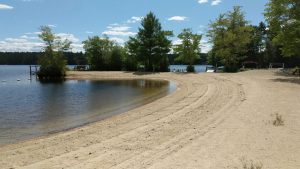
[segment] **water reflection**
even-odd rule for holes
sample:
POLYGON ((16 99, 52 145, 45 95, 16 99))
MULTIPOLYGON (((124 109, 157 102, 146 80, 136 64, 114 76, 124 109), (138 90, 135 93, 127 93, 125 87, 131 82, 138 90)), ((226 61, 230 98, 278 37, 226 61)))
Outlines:
POLYGON ((69 80, 62 82, 29 82, 21 81, 17 83, 8 82, 0 85, 1 96, 0 99, 0 145, 14 142, 68 129, 106 118, 119 113, 123 112, 152 101, 169 93, 175 89, 174 84, 167 81, 161 81, 140 79, 138 80, 106 80, 102 81, 82 80, 69 80))

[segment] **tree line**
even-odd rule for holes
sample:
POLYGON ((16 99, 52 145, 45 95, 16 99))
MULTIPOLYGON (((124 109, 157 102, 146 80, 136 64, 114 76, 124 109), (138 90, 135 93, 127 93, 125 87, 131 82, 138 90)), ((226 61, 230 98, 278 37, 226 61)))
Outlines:
MULTIPOLYGON (((245 15, 240 6, 236 6, 230 11, 219 15, 215 20, 210 22, 206 35, 212 45, 211 51, 207 54, 201 54, 200 46, 203 36, 193 32, 190 28, 183 29, 181 33, 177 36, 181 43, 174 45, 170 39, 175 36, 172 31, 163 29, 159 20, 152 12, 148 13, 143 19, 136 35, 129 38, 125 45, 121 46, 107 37, 96 36, 90 37, 83 42, 85 52, 84 56, 91 70, 106 71, 116 71, 120 70, 135 71, 140 70, 153 72, 160 71, 168 71, 169 63, 181 63, 189 65, 187 71, 194 72, 193 65, 197 62, 206 62, 213 65, 223 65, 226 72, 236 72, 246 63, 256 63, 257 67, 263 68, 267 67, 269 63, 274 62, 286 63, 287 66, 300 66, 300 1, 298 0, 270 0, 266 6, 264 14, 266 20, 258 25, 252 25, 246 20, 245 15)), ((63 69, 64 65, 67 63, 64 56, 70 47, 70 41, 63 41, 54 35, 49 27, 41 27, 42 34, 38 36, 44 41, 45 45, 42 56, 38 59, 38 63, 41 64, 41 68, 46 67, 45 72, 54 71, 64 74, 64 70, 56 71, 56 69, 63 69)))
POLYGON ((91 70, 105 71, 116 70, 136 71, 139 70, 151 72, 155 72, 160 71, 160 72, 169 71, 169 64, 176 64, 180 63, 189 65, 189 71, 194 71, 193 64, 197 61, 198 63, 206 61, 206 54, 201 54, 200 47, 200 41, 202 37, 201 35, 194 34, 191 29, 184 29, 182 33, 177 36, 184 43, 176 45, 173 45, 170 38, 174 36, 172 31, 163 30, 158 18, 150 11, 141 22, 141 25, 136 36, 130 37, 123 47, 106 37, 100 37, 98 36, 90 37, 85 41, 83 43, 86 54, 91 70))
MULTIPOLYGON (((0 65, 37 65, 39 57, 43 55, 43 52, 0 52, 0 65)), ((88 64, 88 62, 84 54, 85 53, 80 52, 78 53, 68 52, 64 52, 63 54, 64 56, 65 61, 66 60, 68 65, 78 65, 76 64, 84 65, 88 64)))
POLYGON ((259 25, 251 25, 246 19, 241 7, 235 6, 232 11, 222 14, 214 21, 210 23, 209 27, 208 36, 213 45, 212 49, 209 53, 209 62, 214 65, 224 65, 227 72, 235 72, 246 62, 256 62, 258 67, 263 68, 267 67, 269 63, 276 62, 285 63, 285 65, 289 67, 300 66, 300 53, 299 49, 300 45, 300 1, 296 0, 270 0, 266 7, 264 14, 267 22, 260 22, 259 25))

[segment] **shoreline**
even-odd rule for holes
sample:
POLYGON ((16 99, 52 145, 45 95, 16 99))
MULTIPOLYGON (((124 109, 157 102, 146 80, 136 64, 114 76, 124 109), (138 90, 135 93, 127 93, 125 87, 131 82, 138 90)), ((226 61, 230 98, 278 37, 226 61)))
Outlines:
MULTIPOLYGON (((175 89, 170 89, 173 90, 167 93, 169 94, 163 94, 161 93, 154 96, 147 97, 147 101, 143 101, 143 103, 135 102, 126 105, 126 107, 132 107, 127 109, 130 109, 126 111, 120 111, 120 108, 114 109, 112 114, 106 116, 97 120, 89 122, 73 127, 61 130, 54 131, 43 135, 38 136, 38 135, 28 139, 20 140, 14 143, 2 144, 0 144, 0 150, 3 146, 4 147, 12 146, 28 142, 32 142, 50 137, 74 130, 79 130, 82 128, 87 127, 94 124, 113 117, 113 116, 117 116, 123 113, 125 113, 137 108, 138 108, 156 101, 173 93, 177 90, 177 86, 175 89)), ((166 81, 170 82, 170 88, 172 88, 172 85, 176 85, 176 82, 168 80, 169 79, 149 78, 134 78, 130 77, 122 78, 116 78, 112 77, 108 78, 84 78, 77 75, 76 76, 77 77, 73 77, 69 75, 69 76, 66 77, 66 80, 135 80, 133 79, 139 80, 143 80, 166 81)), ((74 71, 77 74, 78 72, 74 71)), ((73 71, 69 71, 69 72, 73 72, 73 71)))
POLYGON ((300 155, 300 115, 298 111, 300 110, 299 100, 300 84, 291 83, 288 78, 276 75, 273 71, 261 70, 255 70, 234 74, 187 74, 161 73, 141 75, 125 72, 69 72, 68 78, 93 79, 107 78, 164 79, 175 81, 177 85, 176 91, 153 102, 118 115, 78 128, 48 136, 7 146, 0 147, 0 168, 179 168, 222 168, 227 167, 232 168, 241 166, 241 158, 252 160, 256 163, 262 163, 265 168, 284 168, 293 169, 299 168, 300 162, 296 160, 300 155), (284 122, 284 126, 276 127, 271 123, 276 113, 282 115, 284 122))

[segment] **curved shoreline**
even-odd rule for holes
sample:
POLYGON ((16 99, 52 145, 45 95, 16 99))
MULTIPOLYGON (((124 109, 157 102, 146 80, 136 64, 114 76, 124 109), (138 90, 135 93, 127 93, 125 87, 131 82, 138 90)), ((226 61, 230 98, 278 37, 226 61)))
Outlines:
POLYGON ((124 78, 167 79, 177 82, 177 90, 171 94, 148 104, 101 121, 77 129, 14 145, 0 147, 0 168, 221 168, 228 167, 232 168, 240 166, 240 159, 244 157, 261 163, 268 168, 299 168, 300 162, 296 160, 300 153, 300 140, 299 123, 300 117, 297 91, 300 91, 300 85, 275 81, 278 77, 269 71, 250 71, 236 74, 182 74, 166 73, 139 75, 123 72, 70 72, 68 78, 92 79, 109 78, 124 78), (281 127, 274 127, 270 122, 276 112, 281 114, 285 120, 285 125, 281 127))
MULTIPOLYGON (((34 137, 27 139, 19 140, 15 142, 11 143, 4 144, 0 144, 0 148, 3 147, 13 146, 16 145, 37 140, 44 139, 42 138, 52 137, 59 134, 74 130, 77 130, 82 128, 112 117, 124 113, 128 112, 134 109, 138 108, 155 101, 164 97, 176 91, 176 86, 172 89, 171 89, 174 82, 166 79, 160 79, 150 78, 152 79, 146 78, 142 79, 136 78, 129 78, 131 77, 119 79, 121 78, 85 78, 78 76, 74 77, 67 77, 66 81, 67 80, 119 80, 141 80, 162 81, 166 81, 170 82, 170 91, 166 92, 161 91, 157 93, 147 96, 141 100, 129 102, 123 105, 122 104, 122 109, 120 106, 116 106, 116 108, 109 110, 110 112, 104 115, 102 114, 103 117, 99 118, 96 120, 92 120, 88 122, 72 127, 60 130, 54 130, 45 134, 39 135, 35 135, 34 137)), ((79 72, 75 72, 75 74, 77 73, 79 72)))

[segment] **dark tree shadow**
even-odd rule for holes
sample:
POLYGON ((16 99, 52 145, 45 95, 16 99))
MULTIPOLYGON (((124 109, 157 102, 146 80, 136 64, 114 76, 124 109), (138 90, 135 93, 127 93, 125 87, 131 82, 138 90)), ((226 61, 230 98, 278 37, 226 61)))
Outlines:
POLYGON ((139 76, 145 75, 149 75, 160 74, 160 72, 149 72, 135 71, 137 72, 129 71, 124 71, 124 73, 127 73, 135 75, 141 75, 139 76))
POLYGON ((274 73, 277 78, 273 79, 271 79, 272 81, 277 82, 289 83, 298 84, 300 85, 300 76, 298 75, 294 75, 290 73, 291 72, 286 69, 282 69, 284 70, 280 70, 275 72, 274 73))
POLYGON ((291 77, 300 77, 299 75, 294 75, 289 72, 290 71, 284 70, 281 70, 274 72, 276 76, 291 77))
POLYGON ((272 81, 277 82, 281 82, 290 83, 299 84, 300 86, 300 78, 298 77, 293 77, 291 78, 280 78, 272 79, 272 81))

